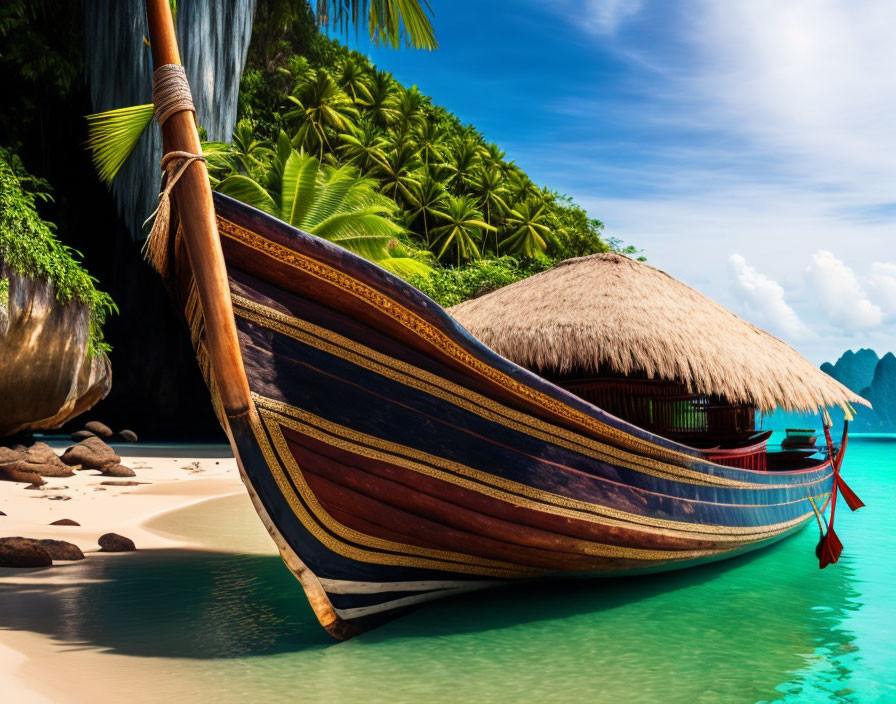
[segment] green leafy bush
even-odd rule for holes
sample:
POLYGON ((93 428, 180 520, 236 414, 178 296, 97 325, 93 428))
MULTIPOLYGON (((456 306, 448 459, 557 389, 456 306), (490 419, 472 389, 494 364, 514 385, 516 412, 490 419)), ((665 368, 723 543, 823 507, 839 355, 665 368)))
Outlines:
MULTIPOLYGON (((38 200, 51 200, 46 181, 30 176, 25 170, 17 156, 6 149, 0 147, 0 260, 16 272, 53 283, 56 297, 63 304, 76 298, 90 309, 90 336, 89 351, 91 355, 108 351, 109 347, 103 340, 102 327, 108 314, 118 311, 110 296, 96 289, 96 280, 88 274, 79 261, 80 253, 60 243, 53 233, 53 225, 40 219, 36 206, 38 200)), ((0 281, 0 295, 8 299, 10 283, 5 279, 5 285, 0 281)))
POLYGON ((480 296, 549 268, 554 264, 549 260, 542 260, 523 263, 518 259, 508 256, 495 259, 478 259, 463 267, 451 267, 438 269, 429 276, 420 276, 411 280, 412 284, 443 307, 450 307, 471 298, 480 296))

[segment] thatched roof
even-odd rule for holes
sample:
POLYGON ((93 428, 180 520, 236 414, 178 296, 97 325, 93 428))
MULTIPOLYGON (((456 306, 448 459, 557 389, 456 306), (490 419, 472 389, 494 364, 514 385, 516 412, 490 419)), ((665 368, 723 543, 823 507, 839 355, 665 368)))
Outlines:
POLYGON ((826 407, 869 403, 820 370, 784 342, 750 324, 697 291, 657 269, 617 254, 600 254, 565 261, 551 269, 449 309, 450 314, 484 344, 522 366, 547 374, 613 372, 623 374, 644 373, 648 377, 682 381, 694 392, 725 397, 732 402, 751 403, 764 412, 779 407, 789 410, 813 411, 826 407))

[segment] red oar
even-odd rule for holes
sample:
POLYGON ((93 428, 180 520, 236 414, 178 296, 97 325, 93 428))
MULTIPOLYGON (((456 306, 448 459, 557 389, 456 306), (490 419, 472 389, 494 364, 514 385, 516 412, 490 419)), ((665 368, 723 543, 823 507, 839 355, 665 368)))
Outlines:
POLYGON ((848 440, 848 422, 845 422, 841 445, 836 460, 836 466, 835 481, 840 492, 850 509, 854 511, 866 505, 862 501, 848 485, 843 478, 840 471, 848 440))
POLYGON ((842 494, 850 509, 854 511, 865 505, 840 476, 840 468, 844 457, 848 439, 848 422, 845 420, 841 447, 835 457, 829 426, 823 422, 823 427, 834 477, 832 492, 830 516, 827 531, 817 545, 816 552, 821 570, 828 565, 837 562, 842 552, 843 546, 834 530, 834 520, 838 493, 842 494))

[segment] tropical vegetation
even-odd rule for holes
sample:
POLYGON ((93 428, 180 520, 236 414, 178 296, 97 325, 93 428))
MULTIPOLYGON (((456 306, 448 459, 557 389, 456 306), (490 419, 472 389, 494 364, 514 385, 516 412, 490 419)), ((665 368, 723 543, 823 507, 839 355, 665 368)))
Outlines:
MULTIPOLYGON (((110 296, 96 288, 96 280, 84 269, 78 252, 58 241, 53 232, 53 225, 41 219, 37 210, 38 202, 51 200, 48 183, 27 173, 17 155, 0 146, 0 261, 7 269, 36 278, 52 282, 56 297, 62 304, 76 299, 90 309, 90 331, 89 354, 98 354, 109 349, 103 339, 102 326, 108 314, 118 310, 110 296)), ((10 287, 8 278, 0 276, 0 308, 7 308, 10 287)))
POLYGON ((363 56, 317 33, 310 8, 289 7, 279 18, 269 9, 256 19, 247 67, 242 77, 238 121, 231 144, 209 144, 211 171, 215 188, 279 216, 276 192, 287 139, 296 164, 301 157, 309 170, 317 163, 317 179, 353 176, 368 200, 376 193, 384 198, 377 216, 392 223, 391 229, 378 222, 376 245, 372 249, 352 235, 339 243, 402 274, 445 306, 498 287, 545 268, 560 259, 616 249, 637 256, 635 249, 603 237, 603 224, 567 197, 537 184, 498 146, 414 87, 403 86, 389 73, 378 69, 363 56), (412 260, 429 269, 408 267, 412 260), (400 258, 401 266, 389 263, 400 258))
POLYGON ((206 143, 211 172, 227 172, 223 180, 212 176, 216 190, 245 202, 269 213, 293 226, 326 239, 374 261, 397 274, 409 277, 428 274, 431 270, 425 263, 411 256, 412 248, 401 241, 405 230, 396 223, 397 207, 394 201, 378 191, 374 179, 363 177, 353 165, 323 165, 315 156, 294 150, 286 133, 282 132, 275 151, 262 146, 238 127, 232 146, 206 143))
MULTIPOLYGON (((562 259, 615 249, 631 255, 639 253, 603 236, 603 225, 568 197, 538 185, 498 146, 414 87, 406 87, 361 55, 320 34, 310 4, 293 0, 261 0, 257 7, 248 61, 240 83, 239 118, 230 143, 207 142, 205 148, 214 188, 367 257, 429 291, 441 303, 495 288, 562 259), (439 275, 444 268, 461 269, 473 266, 474 275, 439 275), (473 292, 462 282, 479 281, 473 292)), ((415 46, 435 47, 432 31, 418 2, 338 2, 319 0, 316 12, 340 28, 356 25, 361 14, 369 14, 371 36, 395 46, 402 37, 415 46)), ((135 140, 147 111, 133 108, 91 117, 91 141, 102 175, 110 179, 135 140)))

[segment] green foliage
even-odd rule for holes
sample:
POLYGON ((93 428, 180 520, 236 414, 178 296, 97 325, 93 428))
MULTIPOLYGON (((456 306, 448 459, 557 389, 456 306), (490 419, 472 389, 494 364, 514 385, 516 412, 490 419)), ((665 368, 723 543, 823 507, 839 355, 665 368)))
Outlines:
POLYGON ((508 245, 511 249, 522 252, 525 256, 536 259, 543 259, 548 248, 548 244, 553 241, 553 233, 550 227, 546 224, 547 216, 545 203, 533 198, 519 203, 508 212, 506 219, 508 236, 500 243, 508 245))
MULTIPOLYGON (((209 161, 216 190, 267 212, 295 227, 333 242, 375 262, 397 274, 408 277, 428 274, 432 270, 425 262, 425 253, 417 253, 411 244, 400 242, 405 232, 396 221, 397 207, 394 201, 378 192, 375 180, 361 176, 353 165, 330 166, 322 163, 315 157, 293 149, 287 136, 283 133, 267 165, 247 159, 245 153, 247 140, 235 140, 228 153, 226 146, 217 145, 209 161)), ((237 134, 247 127, 242 123, 237 126, 237 134)))
MULTIPOLYGON (((252 65, 253 48, 241 87, 240 112, 255 128, 255 139, 272 147, 281 130, 291 137, 292 146, 314 155, 323 163, 336 167, 352 165, 396 205, 410 245, 420 250, 431 250, 438 264, 455 266, 484 257, 495 259, 510 255, 524 261, 552 261, 612 249, 602 237, 603 224, 592 218, 569 198, 538 186, 495 144, 487 142, 474 127, 464 124, 413 86, 405 88, 387 72, 376 69, 365 57, 330 40, 327 52, 314 37, 305 36, 293 49, 284 45, 276 68, 252 65), (311 48, 306 56, 295 55, 300 47, 311 48)), ((239 186, 244 198, 252 197, 248 184, 232 181, 227 188, 239 186)), ((266 43, 270 37, 259 37, 256 25, 252 42, 266 43)))
MULTIPOLYGON (((429 286, 419 277, 413 280, 442 303, 451 304, 485 289, 494 289, 561 259, 614 250, 628 254, 639 253, 603 236, 603 223, 592 218, 570 198, 536 185, 500 148, 414 87, 403 87, 390 73, 376 69, 365 57, 317 33, 312 13, 299 3, 282 0, 259 0, 247 67, 242 78, 239 108, 241 120, 234 136, 234 150, 247 153, 246 144, 257 144, 261 154, 278 153, 270 172, 253 163, 239 163, 232 154, 227 165, 213 152, 221 146, 210 146, 209 159, 216 188, 288 220, 295 218, 281 208, 282 166, 294 148, 316 158, 318 178, 329 168, 334 175, 348 167, 393 205, 380 215, 400 229, 387 249, 411 254, 413 262, 429 261, 450 269, 437 269, 429 286)), ((380 3, 322 1, 317 4, 318 19, 328 18, 338 29, 355 26, 380 3)), ((383 251, 376 243, 376 253, 362 251, 353 237, 342 243, 378 261, 383 251)), ((383 0, 389 12, 405 11, 402 0, 383 0)))
MULTIPOLYGON (((78 260, 79 253, 60 243, 53 234, 52 225, 40 219, 36 207, 37 201, 50 199, 47 182, 27 175, 17 156, 6 149, 0 147, 0 261, 16 272, 53 282, 57 299, 63 304, 76 298, 90 309, 90 335, 89 354, 96 354, 108 351, 109 347, 103 340, 102 327, 107 315, 118 310, 109 295, 96 289, 96 280, 88 274, 78 260)), ((0 291, 5 290, 8 299, 9 283, 7 279, 4 286, 0 280, 0 291)))
POLYGON ((6 0, 0 6, 0 37, 2 41, 0 59, 5 70, 11 70, 30 83, 50 85, 55 93, 60 97, 68 94, 80 76, 81 62, 71 60, 79 53, 80 34, 72 28, 79 27, 80 9, 77 3, 60 3, 49 0, 6 0))
MULTIPOLYGON (((367 14, 370 35, 376 44, 398 48, 404 39, 404 45, 430 50, 439 48, 432 27, 420 0, 316 0, 317 17, 323 26, 332 23, 337 30, 348 32, 350 27, 357 27, 361 18, 367 14)), ((423 0, 426 10, 430 10, 428 0, 423 0)))
POLYGON ((549 262, 531 262, 524 264, 515 258, 506 256, 496 259, 479 259, 462 268, 439 268, 431 276, 412 278, 411 283, 443 307, 450 307, 471 298, 477 297, 530 276, 549 267, 549 262))
POLYGON ((622 241, 615 237, 611 237, 607 241, 611 250, 629 257, 635 257, 639 261, 645 262, 647 259, 643 254, 643 250, 639 249, 633 245, 625 245, 622 241))
POLYGON ((497 229, 484 222, 473 198, 468 196, 454 196, 448 195, 443 210, 435 210, 435 216, 448 223, 432 229, 432 234, 436 236, 436 244, 441 247, 437 257, 441 258, 451 251, 455 252, 457 263, 479 258, 482 236, 485 231, 493 231, 497 229))

